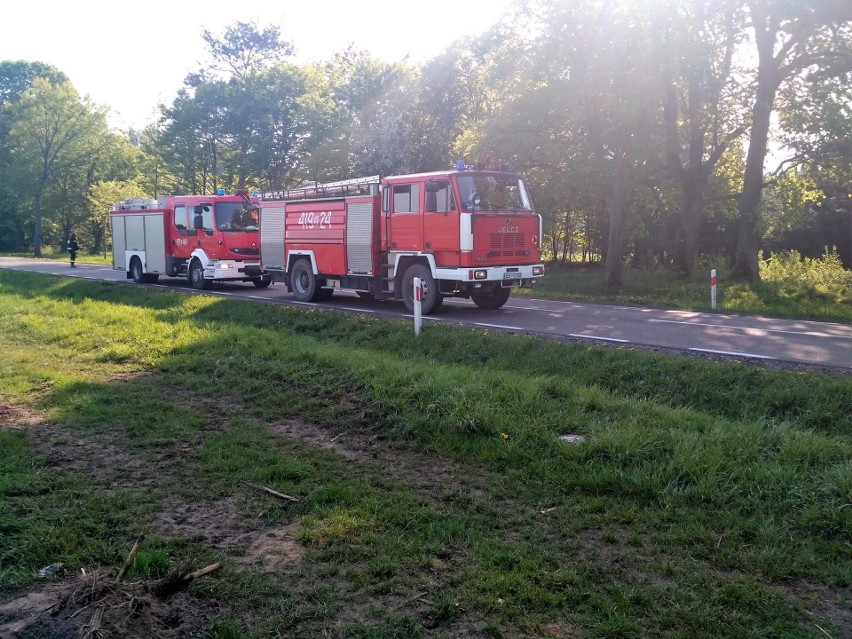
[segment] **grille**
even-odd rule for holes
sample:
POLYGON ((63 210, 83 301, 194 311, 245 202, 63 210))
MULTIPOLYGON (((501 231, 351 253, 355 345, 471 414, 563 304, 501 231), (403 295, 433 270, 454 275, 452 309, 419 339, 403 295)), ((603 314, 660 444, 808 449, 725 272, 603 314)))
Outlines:
POLYGON ((496 256, 525 256, 525 233, 492 233, 490 240, 490 251, 496 256))

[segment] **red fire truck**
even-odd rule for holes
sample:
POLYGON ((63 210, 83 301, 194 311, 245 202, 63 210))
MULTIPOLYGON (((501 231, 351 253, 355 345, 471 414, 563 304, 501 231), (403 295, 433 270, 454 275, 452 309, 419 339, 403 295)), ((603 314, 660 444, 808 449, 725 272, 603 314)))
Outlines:
POLYGON ((460 166, 450 170, 382 178, 376 176, 266 193, 261 198, 261 265, 277 279, 283 280, 298 300, 319 302, 330 297, 336 289, 354 290, 359 296, 377 299, 403 299, 410 312, 413 308, 413 279, 418 276, 422 283, 422 313, 435 312, 447 296, 470 298, 481 308, 497 309, 507 302, 512 287, 530 284, 545 273, 539 254, 543 223, 534 210, 530 194, 522 178, 510 172, 464 168, 460 166))
POLYGON ((110 215, 113 241, 113 268, 126 271, 127 278, 139 283, 155 283, 161 275, 186 278, 195 289, 209 289, 216 280, 250 281, 262 289, 272 284, 272 276, 260 268, 259 245, 259 210, 257 197, 250 197, 246 190, 237 190, 229 196, 221 188, 217 195, 163 196, 155 200, 132 198, 115 203, 110 215))

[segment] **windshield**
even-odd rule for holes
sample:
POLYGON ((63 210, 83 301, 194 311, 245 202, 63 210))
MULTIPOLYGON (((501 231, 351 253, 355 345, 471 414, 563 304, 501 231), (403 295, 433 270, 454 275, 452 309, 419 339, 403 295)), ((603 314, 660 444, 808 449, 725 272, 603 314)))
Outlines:
POLYGON ((224 231, 235 231, 242 232, 258 230, 258 212, 255 204, 249 205, 239 202, 217 202, 215 206, 215 211, 217 226, 218 229, 224 231))
POLYGON ((467 211, 532 211, 531 201, 524 183, 522 179, 515 175, 505 174, 466 174, 457 176, 457 182, 463 209, 467 211))

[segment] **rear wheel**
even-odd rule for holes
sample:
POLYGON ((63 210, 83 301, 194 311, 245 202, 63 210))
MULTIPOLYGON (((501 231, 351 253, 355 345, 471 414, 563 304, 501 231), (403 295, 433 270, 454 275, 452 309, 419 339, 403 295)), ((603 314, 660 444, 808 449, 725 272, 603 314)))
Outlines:
POLYGON ((326 301, 332 298, 334 292, 334 288, 319 288, 315 297, 315 301, 319 302, 326 301))
POLYGON ((212 288, 212 280, 205 279, 204 274, 204 269, 200 261, 196 259, 191 263, 188 275, 189 285, 196 290, 208 290, 212 288))
POLYGON ((496 309, 501 307, 508 301, 511 292, 510 288, 505 288, 497 286, 486 292, 474 293, 470 297, 478 307, 485 309, 496 309))
POLYGON ((146 280, 141 261, 138 257, 133 257, 130 264, 130 273, 132 280, 136 283, 145 283, 146 280))
POLYGON ((291 285, 294 296, 298 301, 308 302, 317 301, 318 290, 322 290, 318 287, 317 279, 313 272, 309 261, 305 259, 299 259, 295 263, 291 272, 291 285))
POLYGON ((439 309, 443 301, 443 296, 439 293, 437 283, 431 274, 429 267, 421 263, 411 265, 406 271, 402 283, 402 294, 405 305, 409 312, 414 312, 413 286, 414 278, 416 277, 420 278, 422 287, 421 310, 425 316, 439 309))

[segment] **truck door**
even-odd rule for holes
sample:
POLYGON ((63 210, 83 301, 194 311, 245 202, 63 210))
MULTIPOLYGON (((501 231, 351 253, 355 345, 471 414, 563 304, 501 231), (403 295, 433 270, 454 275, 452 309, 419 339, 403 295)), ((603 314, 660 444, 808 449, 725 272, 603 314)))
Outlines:
POLYGON ((435 253, 436 265, 448 267, 460 266, 459 223, 459 214, 449 179, 442 178, 427 181, 424 186, 425 213, 423 217, 424 251, 435 253))
POLYGON ((419 251, 423 248, 421 207, 420 202, 420 183, 411 183, 407 184, 391 184, 390 203, 390 211, 388 217, 388 247, 390 251, 419 251))
POLYGON ((184 204, 176 204, 173 210, 171 235, 172 239, 171 244, 168 249, 175 258, 184 258, 188 257, 194 247, 194 240, 189 237, 196 235, 196 231, 192 227, 187 208, 184 204))
POLYGON ((213 258, 217 259, 221 257, 221 240, 215 232, 215 224, 213 210, 213 204, 208 202, 197 205, 192 209, 193 221, 193 226, 197 233, 195 237, 195 242, 190 241, 190 246, 196 248, 201 248, 209 258, 213 258))

